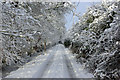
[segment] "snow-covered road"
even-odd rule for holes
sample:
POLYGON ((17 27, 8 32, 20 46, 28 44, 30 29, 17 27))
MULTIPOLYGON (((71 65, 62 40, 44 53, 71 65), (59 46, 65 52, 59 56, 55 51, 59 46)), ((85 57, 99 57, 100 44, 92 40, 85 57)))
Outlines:
POLYGON ((85 70, 84 70, 83 66, 77 63, 76 62, 75 57, 71 54, 69 50, 65 48, 62 44, 58 44, 60 45, 57 45, 53 47, 45 52, 45 55, 40 55, 38 56, 33 60, 23 66, 17 70, 10 73, 6 78, 92 78, 93 76, 93 75, 89 73, 85 70))

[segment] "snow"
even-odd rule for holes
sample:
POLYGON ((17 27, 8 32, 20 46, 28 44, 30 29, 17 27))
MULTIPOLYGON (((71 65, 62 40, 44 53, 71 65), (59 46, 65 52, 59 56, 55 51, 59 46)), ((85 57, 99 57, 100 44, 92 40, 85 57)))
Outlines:
POLYGON ((65 49, 65 52, 71 63, 77 78, 92 78, 93 76, 93 74, 87 72, 84 68, 84 66, 79 63, 76 63, 76 59, 75 55, 74 55, 67 49, 65 49))
POLYGON ((2 79, 2 72, 0 70, 0 80, 2 79))
POLYGON ((32 78, 33 75, 39 70, 40 66, 44 65, 45 63, 44 63, 46 61, 46 59, 48 56, 51 55, 52 52, 52 50, 54 51, 54 49, 51 48, 51 49, 49 49, 48 51, 44 52, 45 55, 39 55, 39 56, 37 56, 35 59, 25 64, 24 66, 21 66, 21 68, 19 68, 19 69, 10 73, 10 75, 8 75, 6 78, 32 78), (46 53, 49 53, 49 54, 46 54, 46 53), (19 73, 19 74, 16 74, 16 73, 19 73), (28 74, 26 75, 26 74, 28 74), (52 50, 51 49, 52 49, 52 50))
POLYGON ((53 47, 45 52, 43 53, 46 55, 40 55, 33 60, 23 66, 17 70, 10 73, 6 78, 92 78, 93 76, 93 75, 89 73, 83 68, 81 64, 76 63, 75 57, 72 55, 68 49, 64 49, 66 48, 61 44, 60 44, 58 45, 57 45, 53 47))
POLYGON ((3 46, 3 56, 4 62, 3 60, 3 65, 9 65, 7 66, 14 64, 21 64, 21 62, 26 62, 26 61, 25 57, 29 57, 29 55, 36 53, 37 49, 38 50, 37 48, 43 46, 44 43, 46 43, 46 47, 52 46, 53 45, 57 43, 60 39, 60 37, 62 38, 64 34, 65 30, 65 20, 64 14, 70 11, 71 7, 70 4, 66 5, 66 7, 64 7, 64 4, 56 3, 43 3, 45 4, 34 2, 36 3, 26 3, 28 2, 23 3, 9 2, 5 2, 3 6, 2 7, 2 13, 3 11, 2 18, 2 27, 3 25, 2 30, 1 32, 3 36, 2 40, 3 46), (58 5, 62 5, 57 9, 59 10, 54 9, 58 5), (31 54, 26 55, 23 53, 27 53, 26 52, 31 54), (17 59, 18 55, 21 58, 17 59), (16 3, 18 7, 15 7, 16 3), (21 61, 21 59, 24 59, 24 61, 21 61), (7 56, 10 54, 12 56, 7 56), (17 54, 15 57, 14 54, 17 54), (35 45, 36 46, 38 47, 35 48, 35 45), (26 46, 24 47, 21 46, 26 46), (37 41, 37 45, 36 43, 37 41), (49 42, 49 46, 48 44, 49 42), (52 5, 49 5, 50 4, 52 5), (43 7, 40 7, 41 6, 43 7), (14 23, 16 24, 13 24, 14 23))
POLYGON ((48 68, 44 74, 43 78, 69 78, 70 77, 68 71, 67 72, 67 67, 65 63, 65 60, 63 58, 63 54, 64 48, 62 51, 62 46, 57 47, 60 49, 57 49, 55 56, 52 62, 53 62, 49 68, 48 68), (56 75, 57 73, 58 75, 56 75), (59 73, 60 74, 58 74, 58 73, 59 73))

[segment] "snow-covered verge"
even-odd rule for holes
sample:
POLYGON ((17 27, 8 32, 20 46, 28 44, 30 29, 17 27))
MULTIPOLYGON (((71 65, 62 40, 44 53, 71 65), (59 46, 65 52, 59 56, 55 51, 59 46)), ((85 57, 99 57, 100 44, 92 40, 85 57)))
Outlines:
POLYGON ((70 10, 71 8, 71 4, 67 2, 66 3, 62 2, 61 3, 57 2, 51 3, 53 2, 46 3, 48 2, 22 2, 24 3, 18 2, 2 2, 2 22, 1 27, 2 25, 2 30, 0 30, 0 34, 2 34, 2 64, 3 72, 6 66, 21 64, 21 65, 26 62, 34 54, 44 50, 47 48, 52 46, 56 44, 60 40, 62 40, 63 35, 65 32, 65 25, 64 14, 70 10))
POLYGON ((120 2, 119 0, 116 2, 104 2, 98 5, 95 5, 89 8, 88 9, 86 13, 81 17, 80 21, 73 26, 66 34, 66 39, 69 41, 71 41, 71 45, 69 47, 72 51, 73 53, 77 54, 76 59, 77 57, 77 61, 78 61, 85 65, 85 66, 88 70, 94 74, 94 77, 101 78, 101 79, 118 80, 120 79, 120 2))

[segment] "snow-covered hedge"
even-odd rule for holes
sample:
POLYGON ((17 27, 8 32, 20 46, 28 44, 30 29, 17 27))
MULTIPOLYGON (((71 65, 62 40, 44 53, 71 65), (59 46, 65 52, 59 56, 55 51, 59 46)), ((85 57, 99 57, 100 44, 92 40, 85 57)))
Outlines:
POLYGON ((82 63, 84 63, 85 67, 95 75, 95 77, 99 78, 113 80, 111 79, 116 80, 120 79, 120 41, 120 1, 116 2, 103 2, 102 4, 91 6, 93 7, 88 8, 88 11, 83 15, 78 23, 77 23, 68 31, 66 39, 67 38, 69 38, 72 42, 70 48, 73 52, 79 54, 75 57, 82 63), (75 47, 77 42, 80 46, 75 47), (75 46, 72 46, 73 45, 75 46))

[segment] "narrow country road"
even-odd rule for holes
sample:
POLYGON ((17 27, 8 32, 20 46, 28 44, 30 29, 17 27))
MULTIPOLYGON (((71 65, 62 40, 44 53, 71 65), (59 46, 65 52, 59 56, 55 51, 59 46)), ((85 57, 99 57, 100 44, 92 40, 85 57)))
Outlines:
POLYGON ((57 45, 53 47, 45 52, 43 53, 46 55, 40 55, 38 56, 33 60, 21 67, 17 70, 10 73, 6 78, 91 78, 94 76, 86 71, 86 69, 85 71, 83 66, 77 63, 76 62, 75 57, 71 54, 69 50, 64 47, 64 45, 60 44, 58 45, 57 45))

